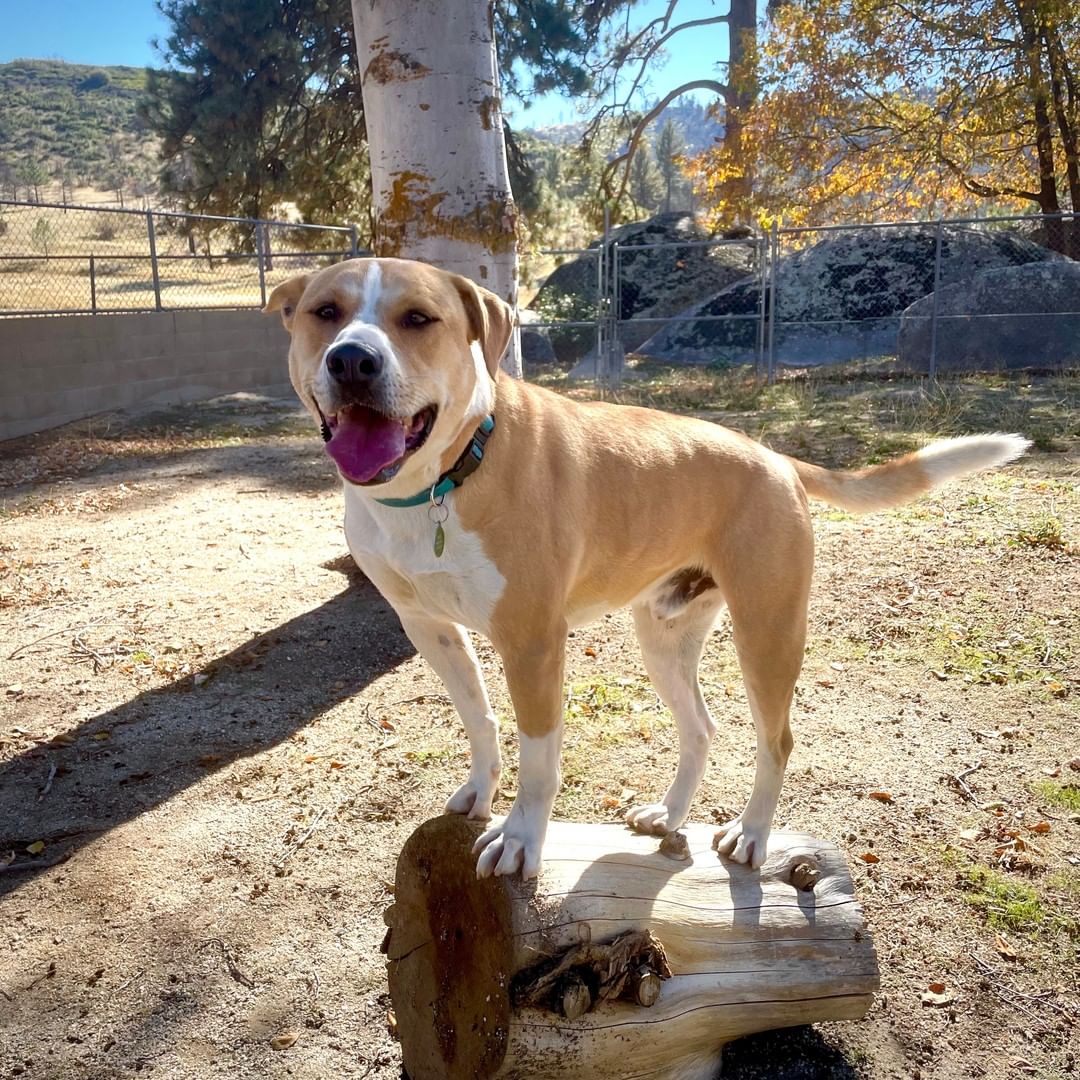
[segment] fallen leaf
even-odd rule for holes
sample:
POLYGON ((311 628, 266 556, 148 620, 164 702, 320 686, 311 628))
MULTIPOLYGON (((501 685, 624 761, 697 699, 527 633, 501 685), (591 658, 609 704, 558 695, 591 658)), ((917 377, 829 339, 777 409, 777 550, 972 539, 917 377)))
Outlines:
POLYGON ((194 686, 201 686, 208 682, 210 677, 208 674, 200 672, 195 674, 193 677, 193 682, 194 686))
POLYGON ((385 730, 392 731, 396 730, 395 726, 388 718, 382 718, 379 722, 380 727, 385 730))
POLYGON ((863 861, 869 864, 878 863, 880 860, 878 856, 872 851, 868 851, 859 855, 859 858, 863 861))
POLYGON ((928 990, 933 993, 938 994, 944 993, 946 989, 946 984, 943 982, 937 981, 939 982, 933 982, 928 985, 928 990))
POLYGON ((273 1050, 278 1051, 287 1049, 296 1043, 300 1035, 295 1032, 286 1032, 275 1036, 270 1041, 270 1045, 273 1050))
POLYGON ((32 855, 40 854, 44 849, 46 845, 45 845, 44 841, 38 840, 26 846, 25 851, 32 855))
POLYGON ((305 763, 312 763, 318 760, 318 755, 309 754, 304 756, 303 761, 305 763))
POLYGON ((96 733, 91 736, 95 741, 108 741, 111 737, 111 733, 108 731, 102 731, 96 733))
POLYGON ((585 648, 584 651, 585 655, 593 658, 597 658, 597 653, 596 649, 590 646, 585 648))
POLYGON ((876 800, 883 803, 893 803, 893 797, 891 793, 886 791, 871 791, 867 793, 869 798, 876 800))
POLYGON ((388 1010, 386 1018, 387 1020, 387 1029, 390 1036, 396 1040, 399 1038, 398 1031, 398 1025, 396 1015, 393 1010, 388 1010))
POLYGON ((621 806, 621 800, 613 796, 606 796, 601 802, 601 809, 614 809, 621 806))
POLYGON ((11 684, 6 689, 6 694, 13 697, 19 697, 25 692, 24 687, 20 684, 11 684))
POLYGON ((829 663, 830 668, 835 671, 839 672, 843 672, 847 670, 846 666, 842 663, 833 661, 829 663))
POLYGON ((1042 768, 1041 771, 1046 776, 1053 778, 1060 776, 1061 770, 1060 766, 1055 766, 1051 768, 1042 768))
POLYGON ((1047 681, 1045 685, 1053 697, 1065 697, 1068 689, 1060 681, 1051 679, 1047 681))
POLYGON ((833 688, 835 685, 833 681, 828 679, 816 679, 816 685, 826 688, 833 688))
POLYGON ((967 841, 973 841, 978 840, 981 834, 981 830, 977 828, 970 828, 960 831, 959 836, 960 839, 967 841))
POLYGON ((1029 827, 1030 831, 1033 832, 1042 834, 1051 831, 1051 827, 1049 823, 1045 821, 1041 821, 1029 827))
POLYGON ((1001 934, 995 934, 994 945, 997 952, 1003 957, 1009 960, 1015 960, 1019 959, 1019 954, 1012 944, 1001 934))
POLYGON ((1076 757, 1069 761, 1069 768, 1075 771, 1080 771, 1080 757, 1076 757))
POLYGON ((946 681, 948 677, 947 673, 943 671, 931 669, 931 674, 940 681, 946 681))
POLYGON ((921 994, 921 1000, 923 1005, 935 1007, 944 1007, 954 1002, 954 996, 948 992, 941 993, 930 991, 926 991, 921 994))
POLYGON ((346 763, 341 761, 335 760, 331 760, 328 766, 332 769, 342 769, 346 767, 346 763))

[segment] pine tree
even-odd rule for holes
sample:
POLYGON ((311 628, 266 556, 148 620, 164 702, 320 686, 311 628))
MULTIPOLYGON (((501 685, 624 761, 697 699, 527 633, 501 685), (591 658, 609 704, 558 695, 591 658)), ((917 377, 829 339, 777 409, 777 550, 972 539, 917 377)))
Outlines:
POLYGON ((656 149, 657 166, 663 180, 664 190, 663 212, 671 212, 673 196, 678 198, 684 185, 681 160, 685 150, 685 139, 681 129, 670 119, 664 123, 659 134, 656 149))

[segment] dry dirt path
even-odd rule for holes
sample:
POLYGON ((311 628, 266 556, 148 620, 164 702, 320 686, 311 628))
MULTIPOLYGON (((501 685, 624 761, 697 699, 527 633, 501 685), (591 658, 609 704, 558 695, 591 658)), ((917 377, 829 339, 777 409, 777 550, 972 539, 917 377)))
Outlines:
MULTIPOLYGON (((339 493, 318 444, 289 404, 233 401, 184 410, 89 439, 80 431, 9 449, 0 520, 0 865, 0 1035, 0 1075, 47 1080, 398 1077, 400 1056, 387 1033, 381 937, 396 853, 411 830, 439 807, 467 766, 466 740, 435 677, 414 654, 390 610, 345 558, 339 493)), ((1080 836, 1076 799, 1078 665, 1077 457, 1047 453, 905 509, 864 520, 818 508, 819 559, 807 661, 794 715, 796 747, 777 821, 838 842, 847 850, 881 958, 883 991, 866 1021, 750 1040, 731 1048, 724 1078, 1065 1078, 1079 1068, 1075 1038, 1080 836), (943 981, 950 1004, 925 1007, 920 994, 943 981)), ((611 820, 636 792, 659 796, 676 760, 672 724, 645 681, 627 617, 619 614, 573 635, 569 659, 572 692, 560 816, 611 820)), ((725 627, 718 628, 702 676, 720 731, 693 818, 703 820, 746 797, 752 773, 752 731, 725 627)), ((480 650, 502 715, 510 714, 496 659, 480 650)), ((510 767, 498 809, 507 809, 516 777, 510 767)))

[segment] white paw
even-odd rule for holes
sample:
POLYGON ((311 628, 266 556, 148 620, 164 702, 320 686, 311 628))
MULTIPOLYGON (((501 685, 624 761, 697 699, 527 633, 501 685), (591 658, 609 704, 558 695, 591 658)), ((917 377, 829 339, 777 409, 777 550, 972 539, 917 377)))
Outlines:
POLYGON ((515 801, 510 814, 479 837, 473 845, 473 853, 478 855, 477 878, 514 874, 519 869, 523 880, 536 877, 541 867, 542 848, 547 826, 547 814, 541 809, 530 808, 515 801))
POLYGON ((763 826, 746 824, 740 816, 720 826, 713 841, 713 847, 719 854, 739 863, 748 865, 755 869, 760 868, 765 861, 767 854, 767 846, 770 829, 768 824, 763 826))
POLYGON ((450 796, 445 805, 445 812, 464 815, 477 820, 490 820, 492 816, 492 803, 497 791, 497 781, 481 782, 471 775, 469 779, 450 796))
POLYGON ((678 828, 685 820, 685 813, 681 815, 674 812, 664 802, 630 808, 625 815, 625 822, 637 832, 662 836, 678 828))

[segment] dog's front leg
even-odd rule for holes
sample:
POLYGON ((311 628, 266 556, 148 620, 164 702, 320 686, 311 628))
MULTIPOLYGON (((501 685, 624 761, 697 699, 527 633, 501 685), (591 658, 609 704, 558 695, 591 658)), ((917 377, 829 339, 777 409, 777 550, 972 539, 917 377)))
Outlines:
POLYGON ((478 854, 477 877, 511 874, 520 869, 523 879, 535 877, 540 869, 543 844, 551 811, 560 783, 559 761, 563 729, 563 676, 567 627, 563 624, 526 643, 494 641, 503 659, 509 691, 515 710, 519 734, 519 771, 517 795, 510 812, 504 820, 487 831, 477 840, 473 850, 478 854))
POLYGON ((468 635, 462 626, 420 616, 402 615, 402 624, 409 638, 442 680, 463 722, 470 746, 471 762, 469 778, 449 799, 444 807, 447 811, 486 821, 491 818, 491 805, 497 789, 501 767, 497 720, 490 703, 480 666, 468 635))

